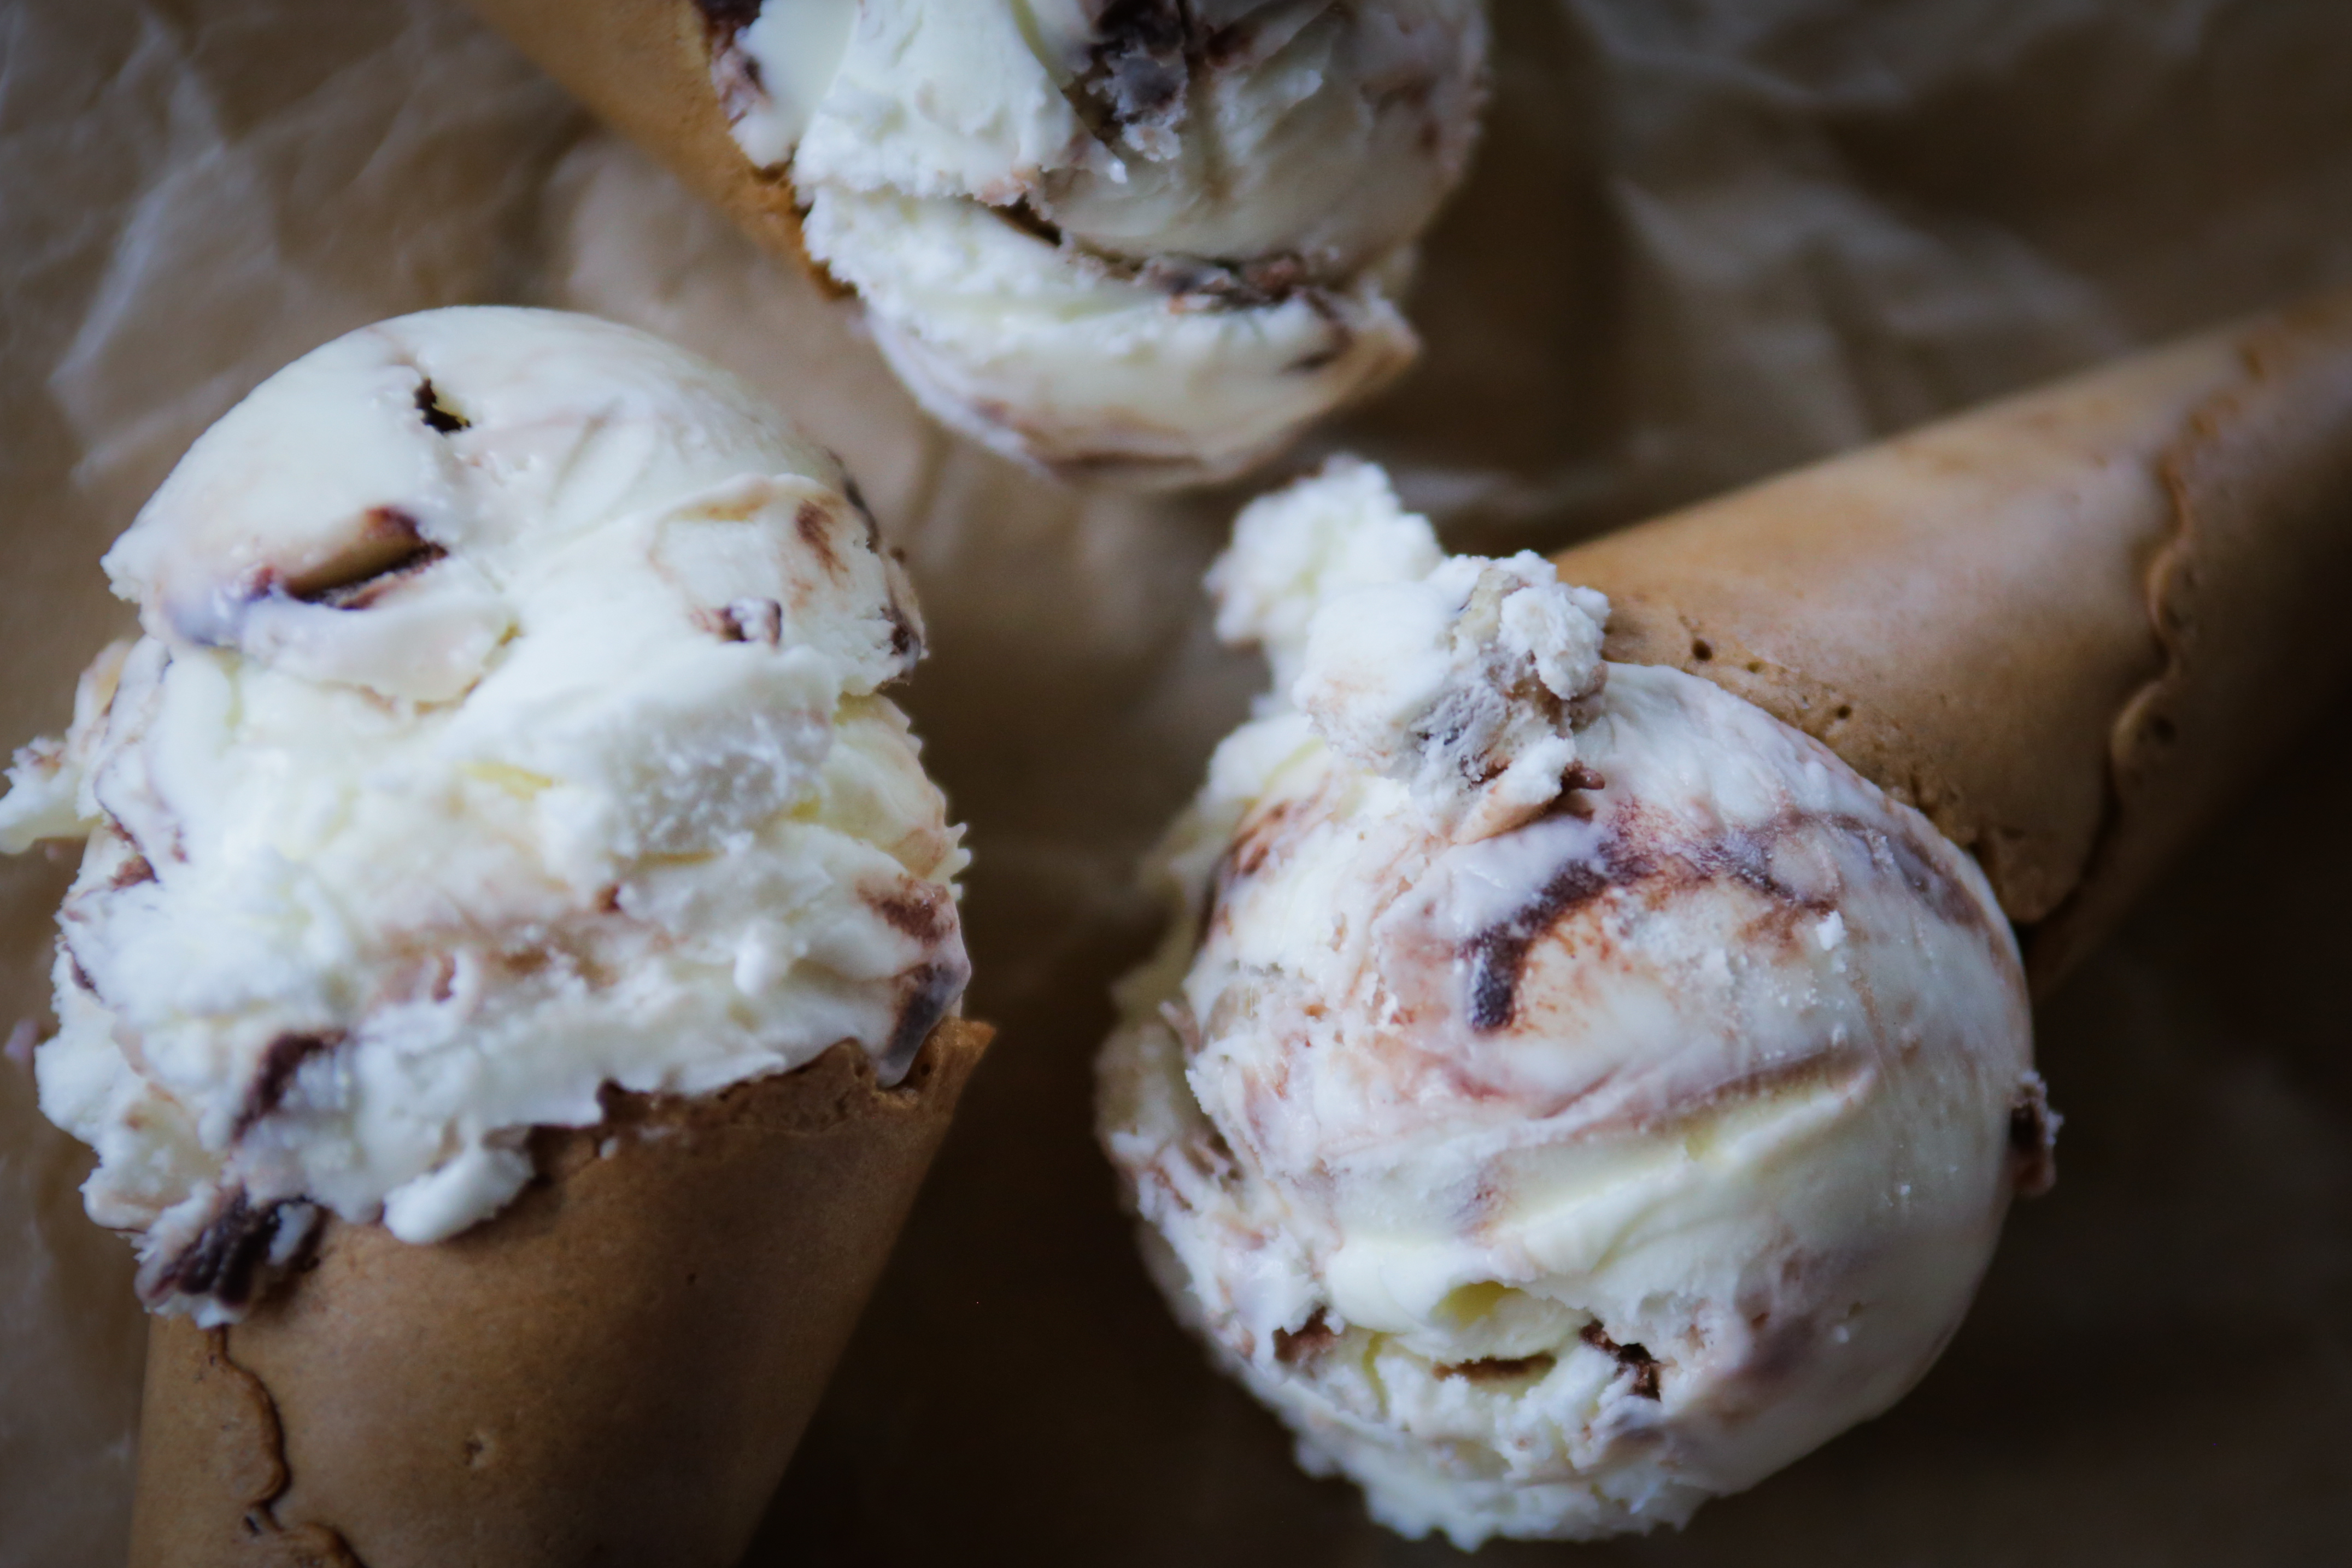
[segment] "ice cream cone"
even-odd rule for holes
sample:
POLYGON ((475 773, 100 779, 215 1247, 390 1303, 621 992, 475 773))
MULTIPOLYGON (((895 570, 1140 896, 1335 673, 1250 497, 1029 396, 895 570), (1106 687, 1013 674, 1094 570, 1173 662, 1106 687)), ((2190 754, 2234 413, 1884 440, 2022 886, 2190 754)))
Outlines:
POLYGON ((1559 557, 1562 576, 1612 596, 1610 657, 1700 674, 1821 739, 1865 776, 1918 808, 1979 861, 2023 939, 2034 984, 2044 990, 2101 935, 2173 849, 2264 763, 2342 674, 2347 648, 2328 611, 2352 580, 2352 294, 2345 293, 2149 352, 1612 536, 1559 557))
POLYGON ((497 1218, 441 1244, 408 1245, 376 1226, 329 1222, 312 1264, 236 1325, 205 1332, 184 1317, 156 1318, 152 1333, 131 1563, 137 1568, 364 1563, 372 1568, 731 1564, 744 1547, 864 1304, 990 1030, 951 1019, 936 1030, 901 1087, 877 1088, 866 1054, 845 1043, 803 1069, 693 1099, 613 1095, 604 1125, 536 1134, 537 1182, 497 1218))
POLYGON ((687 0, 473 0, 474 9, 589 108, 655 155, 691 189, 720 208, 761 246, 800 265, 829 289, 842 291, 804 250, 793 186, 782 170, 761 171, 736 144, 711 82, 712 32, 728 8, 724 5, 687 0))
POLYGON ((856 297, 873 345, 919 406, 947 427, 1005 457, 1075 483, 1160 489, 1223 482, 1269 458, 1316 420, 1388 384, 1420 351, 1401 302, 1419 237, 1466 169, 1486 91, 1486 29, 1481 0, 1387 0, 1354 6, 1245 7, 1231 16, 1170 6, 772 3, 746 0, 475 0, 478 11, 563 85, 776 254, 793 257, 829 291, 856 297))

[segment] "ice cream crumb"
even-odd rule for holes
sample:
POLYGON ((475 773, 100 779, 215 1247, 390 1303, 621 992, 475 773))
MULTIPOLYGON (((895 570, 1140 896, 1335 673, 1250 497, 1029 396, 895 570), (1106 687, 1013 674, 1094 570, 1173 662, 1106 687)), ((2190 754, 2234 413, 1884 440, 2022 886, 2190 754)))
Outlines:
POLYGON ((1355 768, 1407 784, 1420 810, 1472 839, 1507 831, 1549 806, 1580 775, 1570 718, 1606 679, 1600 646, 1609 607, 1600 593, 1561 583, 1547 561, 1528 552, 1497 562, 1443 555, 1428 521, 1404 512, 1378 468, 1342 457, 1314 477, 1251 505, 1236 523, 1234 544, 1210 571, 1221 636, 1265 645, 1281 695, 1307 716, 1322 740, 1355 768))

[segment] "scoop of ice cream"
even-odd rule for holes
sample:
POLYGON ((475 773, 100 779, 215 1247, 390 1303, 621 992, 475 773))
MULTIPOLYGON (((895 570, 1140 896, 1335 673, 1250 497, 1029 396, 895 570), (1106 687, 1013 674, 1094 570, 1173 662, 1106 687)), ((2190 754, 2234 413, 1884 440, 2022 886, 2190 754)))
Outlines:
POLYGON ((1394 301, 1410 272, 1412 245, 1465 167, 1482 98, 1486 30, 1479 0, 1221 0, 921 5, 899 0, 804 0, 792 5, 701 1, 711 26, 714 83, 745 154, 788 174, 803 206, 806 249, 864 299, 877 343, 933 414, 1006 454, 1056 470, 1175 484, 1229 475, 1273 453, 1312 419, 1385 382, 1412 358, 1418 344, 1394 301))
POLYGON ((56 1035, 37 1052, 43 1110, 100 1153, 85 1197, 99 1222, 140 1233, 144 1299, 212 1322, 235 1315, 325 1208, 427 1242, 494 1213, 530 1176, 529 1128, 597 1124, 603 1088, 702 1093, 856 1040, 895 1079, 966 978, 952 879, 966 861, 902 716, 880 692, 920 655, 920 630, 901 573, 837 465, 719 370, 636 331, 554 312, 487 308, 433 311, 353 332, 275 375, 198 440, 104 561, 118 592, 139 604, 144 636, 103 656, 83 683, 70 735, 20 752, 0 814, 0 847, 87 834, 85 863, 59 914, 56 1035))
POLYGON ((1217 751, 1207 784, 1157 861, 1174 919, 1163 951, 1122 986, 1123 1021, 1100 1062, 1100 1132, 1139 1215, 1155 1277, 1223 1364, 1296 1429, 1303 1464, 1355 1479, 1383 1523, 1471 1546, 1493 1535, 1579 1539, 1683 1521, 1705 1498, 1742 1488, 1894 1401, 1926 1370, 1963 1314, 2014 1188, 2041 1179, 2048 1145, 2021 967, 2010 932, 1973 862, 1812 740, 1713 685, 1668 669, 1602 664, 1600 596, 1559 584, 1541 559, 1443 559, 1425 523, 1402 514, 1376 470, 1347 465, 1245 510, 1216 577, 1225 635, 1266 642, 1278 689, 1217 751))

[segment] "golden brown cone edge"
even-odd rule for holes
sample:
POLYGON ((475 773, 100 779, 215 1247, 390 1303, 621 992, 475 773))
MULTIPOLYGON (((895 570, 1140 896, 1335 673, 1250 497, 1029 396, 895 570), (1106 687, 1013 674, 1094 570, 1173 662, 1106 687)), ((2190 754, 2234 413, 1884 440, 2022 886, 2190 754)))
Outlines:
POLYGON ((1675 666, 1714 682, 1817 738, 1976 855, 2021 935, 2036 990, 2044 992, 2105 933, 2176 847, 2264 768, 2338 685, 2352 650, 2341 601, 2352 585, 2352 290, 2105 366, 1595 541, 1556 558, 1563 578, 1605 591, 1615 607, 1606 647, 1613 660, 1675 666))
POLYGON ((878 1088, 865 1053, 843 1043, 803 1068, 694 1098, 608 1093, 604 1125, 533 1134, 540 1179, 494 1218, 440 1244, 407 1245, 376 1226, 328 1221, 310 1266, 230 1328, 205 1332, 182 1316, 152 1321, 131 1561, 134 1568, 446 1568, 726 1567, 742 1552, 875 1283, 990 1030, 953 1019, 937 1028, 900 1087, 878 1088))
POLYGON ((710 78, 713 33, 731 12, 755 12, 757 7, 688 0, 469 0, 475 11, 591 110, 657 158, 689 188, 720 209, 763 247, 797 264, 832 294, 847 293, 804 249, 794 191, 782 171, 761 171, 735 143, 710 78))

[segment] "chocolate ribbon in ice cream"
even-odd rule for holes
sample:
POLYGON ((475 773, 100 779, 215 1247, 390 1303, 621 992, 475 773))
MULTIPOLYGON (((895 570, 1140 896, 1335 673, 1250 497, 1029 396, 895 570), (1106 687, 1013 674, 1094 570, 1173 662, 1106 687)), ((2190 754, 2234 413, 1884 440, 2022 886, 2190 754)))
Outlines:
POLYGON ((1382 385, 1415 356, 1419 343, 1398 306, 1418 236, 1465 169, 1484 94, 1486 26, 1480 0, 1176 0, 922 5, 907 0, 474 0, 478 9, 598 111, 650 149, 771 249, 800 258, 861 299, 878 347, 931 414, 1003 454, 1057 473, 1156 486, 1228 476, 1273 454, 1314 419, 1382 385))
POLYGON ((1402 513, 1378 470, 1345 462, 1246 509, 1213 578, 1222 634, 1267 648, 1276 688, 1214 757, 1207 786, 1163 846, 1157 874, 1177 913, 1161 955, 1122 987, 1123 1024, 1102 1057, 1100 1124, 1164 1289, 1223 1363, 1295 1427, 1305 1463, 1359 1480, 1376 1518, 1408 1533, 1590 1537, 1683 1518, 1897 1397, 1957 1326, 2012 1189, 2042 1175, 2043 1126, 2029 1122, 2030 1167, 2012 1145, 2012 1117, 2038 1113, 2022 966, 1983 875, 1926 820, 1760 709, 1681 672, 1604 661, 1608 601, 1529 553, 1501 561, 1443 556, 1425 520, 1402 513))
POLYGON ((719 369, 635 330, 552 311, 432 311, 352 332, 273 375, 195 443, 105 559, 144 635, 101 656, 83 681, 71 733, 21 752, 0 807, 0 848, 81 836, 89 848, 59 914, 56 1033, 35 1052, 43 1111, 99 1154, 84 1196, 92 1218, 137 1238, 141 1296, 156 1312, 137 1526, 140 1563, 318 1560, 402 1563, 730 1560, 750 1531, 894 1237, 988 1031, 953 1018, 968 974, 954 880, 968 859, 888 687, 920 657, 923 631, 902 570, 838 465, 719 369))
POLYGON ((1543 561, 1446 558, 1372 469, 1343 464, 1246 510, 1213 579, 1223 635, 1266 647, 1276 689, 1214 757, 1208 782, 1154 862, 1174 917, 1163 951, 1122 986, 1123 1021, 1101 1060, 1100 1131, 1140 1218, 1152 1272, 1216 1357, 1294 1427, 1304 1464, 1359 1481, 1375 1517, 1408 1533, 1581 1539, 1678 1522, 1899 1398, 1957 1330, 2011 1196, 2048 1186, 2053 1118, 2032 1068, 2027 978, 2051 982, 2170 849, 2332 686, 2342 667, 2321 610, 2352 570, 2352 301, 2339 299, 2171 348, 1543 561))

